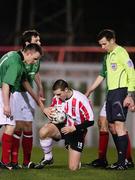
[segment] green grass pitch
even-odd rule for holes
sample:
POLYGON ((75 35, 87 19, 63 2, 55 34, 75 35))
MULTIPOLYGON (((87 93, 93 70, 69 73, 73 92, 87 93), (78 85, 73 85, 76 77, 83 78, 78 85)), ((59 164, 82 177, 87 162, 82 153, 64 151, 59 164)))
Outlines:
MULTIPOLYGON (((68 164, 67 166, 68 156, 68 151, 63 148, 54 147, 53 150, 54 157, 54 161, 55 161, 53 165, 47 166, 43 169, 38 170, 30 169, 12 170, 14 171, 5 170, 1 169, 0 172, 0 180, 126 180, 130 179, 131 180, 135 180, 135 168, 122 171, 118 171, 114 170, 113 171, 89 167, 89 168, 84 167, 77 171, 76 172, 72 172, 68 170, 68 164)), ((82 163, 86 163, 90 162, 96 158, 97 156, 97 149, 95 148, 86 148, 85 146, 82 156, 82 163)), ((32 157, 33 158, 31 158, 33 162, 38 162, 42 157, 42 152, 40 148, 33 148, 32 157)), ((109 147, 108 152, 108 157, 109 163, 112 163, 116 161, 117 157, 115 151, 115 149, 109 147)), ((20 165, 22 161, 22 152, 21 150, 19 158, 20 160, 20 165)), ((133 152, 133 157, 135 154, 135 149, 133 152)))

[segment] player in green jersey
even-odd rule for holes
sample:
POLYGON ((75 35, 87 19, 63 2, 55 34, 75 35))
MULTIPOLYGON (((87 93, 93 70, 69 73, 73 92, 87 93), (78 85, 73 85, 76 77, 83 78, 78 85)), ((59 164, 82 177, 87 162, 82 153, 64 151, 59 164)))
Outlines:
MULTIPOLYGON (((15 131, 13 137, 13 143, 11 157, 11 162, 14 169, 18 169, 21 167, 18 163, 18 158, 19 148, 21 137, 22 135, 22 139, 23 159, 23 167, 28 168, 34 168, 35 164, 34 163, 30 161, 32 149, 33 139, 32 126, 34 117, 35 107, 35 103, 29 93, 25 91, 24 87, 22 85, 21 88, 21 92, 17 92, 15 93, 16 101, 15 105, 16 111, 14 117, 16 121, 16 126, 15 131), (18 101, 20 102, 19 107, 18 105, 18 101)), ((28 64, 24 63, 28 80, 31 86, 32 87, 33 87, 33 83, 35 80, 38 89, 37 91, 39 96, 41 100, 44 100, 44 94, 40 76, 39 71, 40 65, 40 61, 38 61, 34 64, 28 64)), ((27 30, 22 33, 22 46, 24 50, 25 46, 31 43, 35 43, 39 45, 41 45, 40 38, 40 34, 35 30, 27 30)))
POLYGON ((31 87, 27 81, 26 76, 26 71, 24 67, 24 63, 31 64, 32 64, 36 63, 41 56, 42 54, 42 50, 40 46, 36 44, 28 44, 23 50, 18 52, 14 51, 8 53, 3 56, 0 60, 0 125, 5 125, 4 134, 3 132, 2 141, 2 156, 0 164, 0 167, 3 168, 11 169, 13 168, 9 165, 10 161, 10 157, 12 142, 12 137, 15 127, 15 121, 13 115, 15 110, 14 107, 14 95, 15 91, 19 91, 20 89, 20 83, 23 83, 25 87, 37 103, 41 108, 44 113, 44 106, 35 93, 33 92, 31 87))

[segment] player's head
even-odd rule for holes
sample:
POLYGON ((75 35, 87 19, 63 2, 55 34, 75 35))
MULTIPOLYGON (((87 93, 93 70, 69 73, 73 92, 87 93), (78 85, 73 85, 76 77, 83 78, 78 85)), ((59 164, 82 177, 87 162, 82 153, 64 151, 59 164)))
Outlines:
POLYGON ((24 48, 22 52, 22 53, 24 57, 24 62, 28 64, 34 64, 35 63, 41 58, 42 54, 42 50, 41 46, 37 45, 39 44, 33 43, 31 43, 26 46, 24 48))
POLYGON ((41 45, 40 38, 40 34, 35 30, 27 30, 23 32, 22 35, 22 44, 23 48, 30 43, 35 43, 39 45, 41 45))
POLYGON ((97 37, 97 41, 98 41, 102 48, 103 49, 107 51, 108 52, 112 51, 116 45, 116 41, 115 43, 116 39, 115 32, 113 30, 109 29, 105 29, 101 31, 100 31, 97 37))
POLYGON ((67 82, 62 79, 60 79, 56 81, 53 85, 52 89, 55 96, 58 96, 56 97, 62 100, 62 101, 66 101, 64 100, 67 99, 69 90, 69 86, 67 82))

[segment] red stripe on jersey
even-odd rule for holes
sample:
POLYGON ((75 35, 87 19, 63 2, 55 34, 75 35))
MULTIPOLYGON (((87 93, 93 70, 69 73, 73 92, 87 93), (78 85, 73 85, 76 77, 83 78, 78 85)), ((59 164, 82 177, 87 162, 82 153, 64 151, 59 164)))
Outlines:
POLYGON ((54 107, 57 103, 57 102, 56 98, 53 98, 52 100, 51 107, 54 107))
POLYGON ((68 103, 67 101, 65 108, 65 113, 68 113, 69 107, 68 108, 68 103))
POLYGON ((72 124, 72 123, 68 118, 68 123, 67 121, 68 126, 71 126, 75 124, 72 124))
POLYGON ((86 108, 82 103, 83 102, 79 102, 80 116, 81 122, 84 122, 84 120, 89 120, 90 118, 89 114, 86 108))
POLYGON ((76 99, 74 97, 72 100, 72 116, 76 116, 76 99))
POLYGON ((62 101, 61 100, 56 98, 55 96, 52 100, 51 107, 54 107, 56 105, 61 105, 62 103, 62 101))

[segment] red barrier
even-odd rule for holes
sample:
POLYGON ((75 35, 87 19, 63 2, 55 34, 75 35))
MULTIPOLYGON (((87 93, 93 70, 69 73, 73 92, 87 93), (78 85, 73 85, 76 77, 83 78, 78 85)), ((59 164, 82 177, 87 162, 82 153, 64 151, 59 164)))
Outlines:
MULTIPOLYGON (((65 53, 67 52, 76 53, 101 53, 105 52, 99 47, 95 46, 43 46, 43 50, 46 52, 51 53, 56 52, 54 53, 58 53, 57 60, 57 62, 62 63, 64 62, 65 53)), ((18 46, 0 46, 0 53, 5 53, 9 51, 16 50, 20 49, 22 47, 18 46)), ((135 47, 125 47, 129 53, 135 53, 135 47)))

